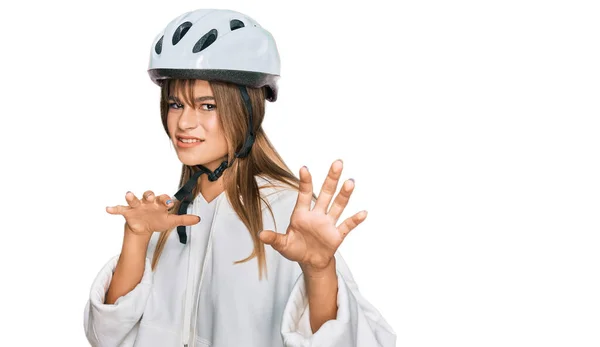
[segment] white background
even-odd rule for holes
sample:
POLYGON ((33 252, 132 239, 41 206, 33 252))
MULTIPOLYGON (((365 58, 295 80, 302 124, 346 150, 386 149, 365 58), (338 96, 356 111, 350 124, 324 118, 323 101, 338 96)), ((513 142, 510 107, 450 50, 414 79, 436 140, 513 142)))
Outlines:
POLYGON ((160 124, 159 90, 145 73, 153 38, 174 16, 198 8, 230 8, 250 15, 275 35, 283 65, 279 101, 268 105, 264 128, 291 168, 309 167, 319 189, 331 162, 340 157, 345 161, 343 179, 355 177, 357 187, 344 216, 367 208, 369 218, 349 235, 341 249, 365 297, 376 306, 398 335, 397 346, 600 346, 600 327, 600 111, 600 11, 595 1, 413 1, 389 2, 374 0, 355 4, 320 1, 163 1, 134 5, 126 1, 24 1, 3 3, 0 12, 1 39, 2 193, 0 346, 85 346, 83 311, 92 281, 103 264, 121 249, 123 217, 106 214, 104 206, 123 204, 125 191, 175 194, 181 166, 160 124))

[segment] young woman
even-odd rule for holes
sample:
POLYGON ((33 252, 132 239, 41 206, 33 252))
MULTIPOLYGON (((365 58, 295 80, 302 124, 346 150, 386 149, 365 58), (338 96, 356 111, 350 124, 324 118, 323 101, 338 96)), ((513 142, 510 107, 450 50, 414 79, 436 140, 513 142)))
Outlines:
POLYGON ((290 170, 269 141, 261 126, 265 111, 265 100, 276 101, 279 58, 274 38, 253 19, 241 13, 225 10, 198 10, 183 14, 170 22, 152 44, 149 72, 151 79, 162 88, 160 108, 163 126, 183 164, 179 190, 174 199, 147 190, 139 200, 131 191, 125 195, 127 206, 107 207, 107 213, 125 217, 122 252, 108 262, 94 281, 85 311, 85 333, 92 346, 139 346, 143 347, 196 346, 332 346, 395 346, 395 333, 375 308, 362 297, 347 266, 337 250, 347 234, 367 218, 364 210, 338 223, 354 188, 352 179, 343 183, 339 194, 334 197, 342 170, 342 160, 333 163, 318 197, 314 195, 311 176, 306 166, 300 169, 298 179, 290 170))

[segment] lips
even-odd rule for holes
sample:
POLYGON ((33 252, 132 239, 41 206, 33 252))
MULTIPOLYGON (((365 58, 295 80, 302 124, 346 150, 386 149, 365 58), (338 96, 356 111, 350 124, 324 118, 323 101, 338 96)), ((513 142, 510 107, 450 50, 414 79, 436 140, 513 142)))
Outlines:
POLYGON ((182 134, 176 134, 176 138, 179 139, 188 139, 203 140, 203 139, 193 136, 186 135, 182 134))
POLYGON ((201 145, 204 141, 196 141, 189 143, 182 142, 179 138, 178 138, 176 142, 177 147, 180 148, 188 148, 197 146, 201 145))
POLYGON ((194 139, 184 138, 178 138, 179 141, 186 143, 199 142, 203 142, 203 140, 195 138, 194 139))

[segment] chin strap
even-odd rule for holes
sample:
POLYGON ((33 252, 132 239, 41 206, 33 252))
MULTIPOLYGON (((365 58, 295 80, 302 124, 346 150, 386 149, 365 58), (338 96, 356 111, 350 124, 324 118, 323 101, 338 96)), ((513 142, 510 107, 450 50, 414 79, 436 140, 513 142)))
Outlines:
MULTIPOLYGON (((202 165, 198 165, 194 166, 199 169, 192 176, 178 191, 174 196, 177 200, 181 201, 177 214, 182 215, 187 213, 188 206, 193 202, 194 198, 192 192, 196 185, 199 178, 202 174, 207 174, 209 181, 213 182, 220 178, 225 170, 232 165, 236 158, 243 158, 248 156, 255 140, 255 134, 253 130, 253 113, 249 95, 245 86, 238 86, 244 103, 249 116, 249 120, 248 129, 245 141, 240 151, 235 154, 235 156, 229 164, 226 158, 214 172, 202 165)), ((177 226, 177 230, 180 242, 183 244, 187 244, 187 239, 186 226, 177 226)))

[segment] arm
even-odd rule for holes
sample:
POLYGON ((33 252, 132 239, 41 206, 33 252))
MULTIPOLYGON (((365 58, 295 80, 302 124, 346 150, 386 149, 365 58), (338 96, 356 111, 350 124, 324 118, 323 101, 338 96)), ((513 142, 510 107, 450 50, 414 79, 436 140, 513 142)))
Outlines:
POLYGON ((114 304, 118 298, 133 290, 136 285, 140 283, 144 272, 146 255, 150 237, 143 235, 135 235, 125 223, 124 238, 121 253, 108 290, 106 295, 105 304, 114 304))
POLYGON ((336 271, 335 259, 334 257, 327 268, 320 271, 312 270, 308 267, 301 264, 308 300, 310 316, 310 324, 312 333, 315 333, 325 322, 336 318, 337 314, 337 305, 338 281, 336 271))
POLYGON ((338 226, 337 223, 349 201, 355 182, 351 179, 344 182, 340 191, 331 204, 331 200, 335 194, 342 168, 341 159, 333 163, 316 202, 314 202, 311 175, 304 166, 300 171, 300 181, 299 190, 285 234, 269 230, 263 230, 259 235, 260 240, 270 245, 284 257, 298 263, 303 273, 298 279, 289 297, 282 319, 281 332, 285 346, 290 347, 316 346, 327 347, 356 347, 369 346, 390 347, 395 346, 396 335, 376 309, 361 296, 349 270, 337 250, 346 236, 367 218, 367 211, 361 211, 346 219, 338 226))
POLYGON ((305 275, 299 276, 298 280, 292 290, 283 315, 281 331, 285 347, 317 346, 326 347, 360 347, 364 346, 383 347, 396 347, 396 334, 375 307, 366 300, 359 291, 350 271, 340 253, 336 251, 336 274, 338 283, 336 301, 337 312, 335 317, 326 321, 317 329, 311 328, 312 322, 312 314, 311 309, 316 306, 309 305, 310 298, 308 293, 310 286, 306 284, 305 275))
POLYGON ((102 269, 97 276, 92 286, 89 299, 84 309, 84 327, 86 336, 91 346, 100 347, 132 346, 136 336, 139 321, 144 311, 150 292, 152 284, 152 273, 150 259, 146 257, 146 249, 142 250, 141 244, 134 242, 125 229, 124 241, 121 255, 112 258, 102 269))

